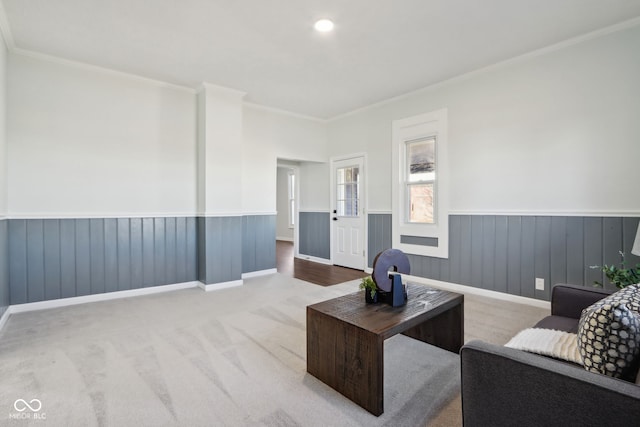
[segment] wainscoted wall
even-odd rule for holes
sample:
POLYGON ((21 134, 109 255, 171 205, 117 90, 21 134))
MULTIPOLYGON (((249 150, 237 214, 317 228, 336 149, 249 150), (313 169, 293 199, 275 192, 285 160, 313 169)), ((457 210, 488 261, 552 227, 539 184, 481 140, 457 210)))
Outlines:
POLYGON ((330 259, 330 214, 327 212, 299 212, 299 253, 302 255, 307 255, 323 259, 330 259))
POLYGON ((237 215, 232 217, 197 217, 198 248, 198 280, 206 284, 220 283, 240 280, 242 273, 242 217, 237 215))
POLYGON ((0 220, 0 318, 4 314, 8 306, 11 304, 10 299, 9 275, 8 258, 8 220, 0 220))
POLYGON ((249 215, 242 218, 242 273, 246 273, 276 268, 276 223, 277 219, 276 215, 249 215))
MULTIPOLYGON (((636 265, 640 258, 629 254, 640 218, 621 217, 535 216, 464 215, 451 215, 450 220, 450 250, 449 259, 444 259, 409 255, 413 275, 549 301, 551 285, 562 282, 591 286, 596 279, 601 282, 605 279, 601 271, 589 266, 616 263, 620 262, 619 250, 625 253, 628 265, 636 265), (535 289, 535 277, 545 279, 545 291, 539 291, 535 289)), ((369 240, 385 239, 384 220, 376 219, 382 222, 384 228, 372 230, 369 226, 369 240)))
POLYGON ((206 284, 240 280, 242 273, 276 268, 275 243, 275 215, 256 215, 240 217, 176 217, 97 219, 22 219, 0 220, 0 317, 8 305, 202 280, 206 284))
POLYGON ((391 229, 392 219, 391 214, 368 214, 368 267, 372 267, 375 258, 377 254, 384 250, 392 247, 392 233, 391 229))
POLYGON ((178 283, 197 280, 197 263, 196 218, 170 217, 164 218, 72 219, 12 219, 8 221, 10 290, 11 304, 16 304, 178 283))

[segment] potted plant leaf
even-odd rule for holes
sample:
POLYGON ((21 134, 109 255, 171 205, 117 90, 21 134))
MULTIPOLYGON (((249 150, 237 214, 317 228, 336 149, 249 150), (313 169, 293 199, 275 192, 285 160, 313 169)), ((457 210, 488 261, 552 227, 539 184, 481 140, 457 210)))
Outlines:
POLYGON ((368 303, 378 303, 378 289, 376 284, 373 280, 371 276, 363 277, 359 287, 361 290, 365 290, 365 301, 368 303))
MULTIPOLYGON (((611 284, 620 289, 635 284, 640 283, 640 264, 637 264, 635 268, 625 266, 624 252, 619 251, 621 257, 621 261, 619 267, 613 264, 609 265, 606 264, 601 267, 599 266, 591 266, 591 268, 597 268, 601 269, 611 284)), ((595 286, 604 287, 603 283, 595 280, 595 286)))

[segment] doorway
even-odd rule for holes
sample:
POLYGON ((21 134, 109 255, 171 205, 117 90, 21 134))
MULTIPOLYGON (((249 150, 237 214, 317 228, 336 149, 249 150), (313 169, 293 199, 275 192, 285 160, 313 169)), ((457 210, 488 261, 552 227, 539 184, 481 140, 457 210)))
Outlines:
POLYGON ((333 264, 358 270, 364 270, 366 263, 366 252, 365 248, 366 236, 366 214, 364 208, 366 202, 365 197, 365 155, 337 159, 332 159, 331 164, 331 241, 331 257, 333 264))

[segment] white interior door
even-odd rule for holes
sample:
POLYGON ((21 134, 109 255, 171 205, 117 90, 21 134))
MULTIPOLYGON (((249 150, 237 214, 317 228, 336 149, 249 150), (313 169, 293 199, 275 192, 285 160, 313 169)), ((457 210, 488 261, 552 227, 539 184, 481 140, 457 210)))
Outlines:
POLYGON ((332 162, 333 185, 332 194, 332 256, 333 264, 361 270, 365 268, 364 234, 365 222, 364 214, 363 185, 364 181, 363 168, 363 157, 349 159, 332 162))

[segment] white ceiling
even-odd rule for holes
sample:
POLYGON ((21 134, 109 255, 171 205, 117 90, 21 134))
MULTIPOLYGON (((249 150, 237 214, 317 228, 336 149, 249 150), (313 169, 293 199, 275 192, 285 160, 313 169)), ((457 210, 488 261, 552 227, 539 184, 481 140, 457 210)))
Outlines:
POLYGON ((457 76, 544 47, 640 16, 640 0, 2 0, 13 47, 86 63, 195 88, 206 82, 247 92, 246 101, 319 118, 329 118, 457 76), (335 20, 335 31, 329 35, 314 32, 313 23, 322 16, 335 20))

